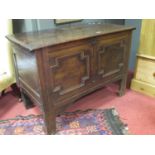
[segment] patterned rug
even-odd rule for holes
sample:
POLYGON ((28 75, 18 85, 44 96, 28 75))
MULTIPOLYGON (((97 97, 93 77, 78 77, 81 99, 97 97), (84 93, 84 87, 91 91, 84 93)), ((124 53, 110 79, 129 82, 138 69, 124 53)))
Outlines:
MULTIPOLYGON (((68 112, 58 116, 56 120, 57 124, 57 135, 119 135, 128 134, 127 130, 127 126, 120 120, 118 115, 115 109, 111 108, 112 109, 96 110, 90 110, 82 111, 68 112)), ((44 122, 42 116, 43 115, 34 116, 36 115, 31 115, 27 116, 17 116, 16 118, 5 120, 0 120, 0 135, 43 135, 45 134, 44 129, 44 122)))

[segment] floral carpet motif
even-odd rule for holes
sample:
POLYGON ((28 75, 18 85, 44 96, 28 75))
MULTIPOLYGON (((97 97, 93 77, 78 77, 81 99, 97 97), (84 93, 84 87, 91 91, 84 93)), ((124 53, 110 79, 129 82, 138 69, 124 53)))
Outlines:
MULTIPOLYGON (((115 109, 111 108, 112 109, 96 110, 89 110, 83 111, 67 112, 61 115, 57 116, 56 122, 57 130, 56 134, 59 135, 119 135, 128 134, 127 131, 127 125, 124 124, 120 119, 115 109)), ((44 123, 42 115, 34 116, 36 115, 31 115, 27 116, 18 116, 15 118, 10 119, 6 120, 0 120, 0 135, 43 135, 45 134, 44 129, 44 123)))

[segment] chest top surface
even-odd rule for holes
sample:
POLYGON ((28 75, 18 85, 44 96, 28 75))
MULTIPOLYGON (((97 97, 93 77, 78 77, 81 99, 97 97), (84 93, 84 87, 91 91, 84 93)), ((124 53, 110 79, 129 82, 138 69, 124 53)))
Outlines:
POLYGON ((6 38, 10 41, 31 51, 45 47, 51 46, 63 43, 85 39, 97 36, 99 36, 114 33, 126 31, 135 29, 132 27, 120 25, 110 24, 77 24, 79 25, 66 26, 48 30, 34 32, 20 33, 6 36, 6 38))

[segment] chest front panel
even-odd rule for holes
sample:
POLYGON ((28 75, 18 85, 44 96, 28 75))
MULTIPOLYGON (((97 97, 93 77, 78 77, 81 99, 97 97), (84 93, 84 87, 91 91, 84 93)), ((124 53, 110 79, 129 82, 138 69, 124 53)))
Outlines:
POLYGON ((49 67, 50 73, 49 71, 50 81, 49 80, 50 87, 50 93, 52 98, 57 101, 57 104, 69 99, 85 93, 89 90, 94 89, 103 83, 114 78, 123 74, 124 67, 126 62, 125 63, 125 59, 127 52, 127 35, 122 35, 118 36, 116 35, 111 37, 105 38, 101 38, 103 37, 89 39, 76 45, 77 44, 67 44, 65 47, 61 46, 57 48, 52 48, 48 50, 49 67))
POLYGON ((103 78, 107 76, 109 76, 116 73, 121 73, 121 71, 124 65, 124 59, 125 50, 125 46, 123 41, 119 41, 108 45, 104 44, 100 45, 97 51, 97 71, 98 75, 102 77, 103 78))
POLYGON ((93 49, 91 45, 89 44, 82 44, 78 46, 77 46, 60 49, 50 52, 49 50, 49 59, 51 87, 51 91, 52 97, 56 100, 60 100, 66 98, 71 95, 75 95, 78 90, 78 93, 82 92, 91 82, 91 79, 93 71, 93 49))

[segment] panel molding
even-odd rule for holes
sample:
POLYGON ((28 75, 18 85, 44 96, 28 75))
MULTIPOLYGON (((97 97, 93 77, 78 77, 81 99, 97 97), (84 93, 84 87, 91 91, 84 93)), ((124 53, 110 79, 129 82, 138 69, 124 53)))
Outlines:
MULTIPOLYGON (((61 67, 60 62, 67 60, 65 59, 69 59, 69 58, 74 56, 79 58, 80 61, 82 61, 86 62, 86 67, 85 65, 86 69, 85 68, 86 72, 85 76, 81 77, 81 81, 80 79, 81 82, 77 85, 75 85, 66 89, 62 88, 64 87, 60 85, 56 86, 55 85, 52 91, 54 93, 58 93, 60 95, 64 95, 70 92, 85 86, 86 85, 86 81, 90 78, 90 55, 85 54, 87 53, 87 50, 81 50, 83 51, 79 51, 73 54, 68 55, 60 57, 56 57, 54 60, 55 64, 51 65, 50 67, 52 71, 53 71, 61 67)), ((91 53, 89 50, 88 53, 91 53)), ((77 72, 77 70, 74 71, 77 72)))
POLYGON ((110 45, 104 45, 100 46, 99 50, 98 51, 98 62, 99 60, 98 67, 98 75, 102 76, 102 78, 112 75, 121 71, 121 70, 124 66, 124 62, 121 62, 118 64, 116 69, 109 71, 111 72, 105 73, 105 72, 104 68, 100 69, 101 67, 101 60, 102 54, 103 56, 106 52, 110 52, 107 50, 106 49, 106 48, 114 46, 118 44, 119 46, 119 48, 123 48, 122 52, 123 51, 122 55, 123 55, 124 58, 124 54, 126 49, 125 40, 121 40, 121 41, 116 42, 110 45))

